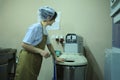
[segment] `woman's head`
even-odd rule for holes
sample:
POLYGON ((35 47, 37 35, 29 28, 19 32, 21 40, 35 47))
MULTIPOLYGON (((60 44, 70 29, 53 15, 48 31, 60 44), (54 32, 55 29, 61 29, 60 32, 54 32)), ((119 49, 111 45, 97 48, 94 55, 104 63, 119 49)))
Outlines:
POLYGON ((50 21, 55 20, 55 19, 57 16, 57 14, 55 10, 50 7, 46 6, 42 7, 39 9, 39 16, 42 21, 50 21))

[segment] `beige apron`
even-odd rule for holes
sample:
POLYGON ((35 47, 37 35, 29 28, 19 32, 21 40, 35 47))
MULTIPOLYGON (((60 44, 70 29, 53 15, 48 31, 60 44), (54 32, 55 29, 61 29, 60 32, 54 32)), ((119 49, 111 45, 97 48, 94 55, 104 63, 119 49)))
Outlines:
MULTIPOLYGON (((20 54, 19 55, 19 59, 16 70, 15 79, 16 80, 37 80, 37 76, 38 77, 42 62, 42 56, 40 54, 32 53, 29 52, 25 50, 21 50, 20 54)), ((41 49, 44 49, 45 47, 46 42, 47 38, 47 35, 43 35, 43 38, 41 42, 39 42, 41 43, 36 46, 37 47, 41 49)))

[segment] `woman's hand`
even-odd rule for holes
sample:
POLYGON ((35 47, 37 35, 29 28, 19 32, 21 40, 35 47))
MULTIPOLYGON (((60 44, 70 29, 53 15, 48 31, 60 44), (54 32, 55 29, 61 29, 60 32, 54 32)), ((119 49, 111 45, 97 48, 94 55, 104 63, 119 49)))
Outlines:
POLYGON ((49 52, 43 50, 40 54, 44 57, 46 58, 50 57, 50 56, 49 52))

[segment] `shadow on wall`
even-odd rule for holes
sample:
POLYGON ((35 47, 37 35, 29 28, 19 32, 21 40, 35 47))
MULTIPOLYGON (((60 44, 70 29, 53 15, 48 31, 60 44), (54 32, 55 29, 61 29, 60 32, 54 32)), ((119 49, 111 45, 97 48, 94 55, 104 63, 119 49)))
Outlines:
POLYGON ((88 46, 84 46, 85 57, 87 58, 88 62, 88 67, 86 76, 86 80, 103 80, 102 72, 101 71, 98 65, 98 64, 95 59, 93 55, 92 54, 92 53, 89 48, 88 46))

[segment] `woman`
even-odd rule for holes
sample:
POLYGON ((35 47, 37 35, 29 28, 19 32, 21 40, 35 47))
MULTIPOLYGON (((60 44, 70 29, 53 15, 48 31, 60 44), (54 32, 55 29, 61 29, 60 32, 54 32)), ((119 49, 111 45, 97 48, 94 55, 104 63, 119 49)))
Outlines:
POLYGON ((57 16, 57 14, 55 10, 50 7, 44 6, 43 8, 42 6, 39 10, 40 23, 32 24, 34 25, 30 26, 23 40, 22 45, 23 49, 21 51, 19 55, 19 60, 17 66, 15 77, 15 80, 37 80, 37 76, 38 77, 42 62, 42 58, 44 57, 47 58, 51 55, 49 54, 51 53, 55 61, 56 60, 58 62, 64 62, 64 59, 63 59, 56 57, 54 49, 51 43, 50 42, 46 28, 48 25, 52 25, 55 21, 55 19, 57 16), (48 51, 44 50, 45 46, 46 44, 48 48, 50 52, 50 53, 48 51))

